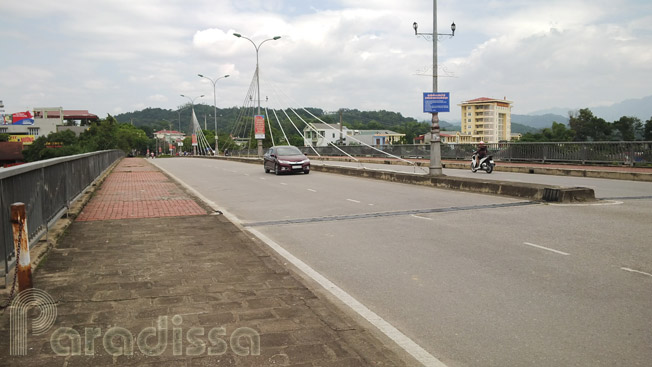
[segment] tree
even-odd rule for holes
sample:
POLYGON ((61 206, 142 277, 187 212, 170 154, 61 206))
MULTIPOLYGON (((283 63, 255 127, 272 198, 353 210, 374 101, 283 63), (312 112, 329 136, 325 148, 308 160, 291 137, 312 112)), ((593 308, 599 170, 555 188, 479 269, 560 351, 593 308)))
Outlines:
POLYGON ((23 151, 23 155, 26 161, 31 162, 40 160, 53 158, 83 153, 84 151, 79 144, 79 141, 74 133, 69 130, 51 133, 46 136, 42 136, 37 139, 23 151))
POLYGON ((602 141, 607 140, 611 134, 612 126, 607 122, 604 119, 594 116, 592 112, 588 109, 580 109, 578 113, 569 115, 569 123, 570 127, 575 133, 574 141, 602 141))
POLYGON ((648 120, 647 120, 644 127, 643 138, 646 141, 652 141, 652 117, 648 120))
POLYGON ((642 125, 641 120, 635 117, 631 117, 623 116, 618 120, 613 123, 613 126, 618 139, 624 141, 632 141, 636 140, 636 136, 637 130, 640 130, 642 125))
POLYGON ((9 134, 4 133, 0 134, 0 142, 8 142, 9 140, 10 134, 9 134))

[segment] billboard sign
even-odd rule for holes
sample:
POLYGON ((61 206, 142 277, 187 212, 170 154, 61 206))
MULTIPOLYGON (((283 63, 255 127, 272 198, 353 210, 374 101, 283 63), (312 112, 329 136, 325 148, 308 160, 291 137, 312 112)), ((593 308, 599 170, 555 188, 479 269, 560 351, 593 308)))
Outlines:
POLYGON ((264 115, 255 115, 254 117, 255 135, 255 139, 265 139, 265 124, 264 115))
POLYGON ((423 112, 429 113, 450 112, 450 92, 440 92, 436 93, 428 92, 423 92, 423 112))
MULTIPOLYGON (((34 118, 31 112, 27 111, 25 112, 21 112, 12 114, 11 116, 11 120, 10 124, 17 125, 33 125, 34 123, 34 118)), ((6 118, 5 119, 5 123, 7 123, 6 118)))
POLYGON ((10 135, 9 138, 9 142, 22 142, 24 146, 25 145, 31 145, 34 141, 36 136, 32 135, 10 135))
POLYGON ((198 146, 197 137, 197 135, 196 134, 192 134, 191 138, 192 140, 192 146, 198 146))

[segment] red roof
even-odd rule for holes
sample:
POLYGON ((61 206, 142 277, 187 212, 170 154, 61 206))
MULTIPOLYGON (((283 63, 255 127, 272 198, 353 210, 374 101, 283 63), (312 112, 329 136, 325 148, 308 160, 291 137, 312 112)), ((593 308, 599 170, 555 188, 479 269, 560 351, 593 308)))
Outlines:
MULTIPOLYGON (((88 110, 63 110, 63 120, 75 120, 84 119, 99 120, 99 117, 97 115, 89 113, 88 110)), ((53 110, 55 111, 47 111, 48 118, 59 118, 59 111, 53 110)))

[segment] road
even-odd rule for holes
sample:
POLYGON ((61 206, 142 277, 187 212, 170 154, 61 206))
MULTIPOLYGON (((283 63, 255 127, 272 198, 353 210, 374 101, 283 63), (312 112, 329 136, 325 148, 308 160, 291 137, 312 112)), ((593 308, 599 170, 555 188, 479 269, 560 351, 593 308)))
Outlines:
POLYGON ((264 173, 261 165, 202 159, 157 159, 155 163, 234 216, 248 228, 255 229, 316 270, 449 367, 466 366, 647 366, 652 359, 652 228, 652 183, 517 174, 497 172, 487 176, 496 179, 532 180, 536 182, 593 187, 598 197, 615 198, 594 204, 559 205, 535 203, 504 197, 467 193, 316 172, 306 175, 277 176, 264 173))

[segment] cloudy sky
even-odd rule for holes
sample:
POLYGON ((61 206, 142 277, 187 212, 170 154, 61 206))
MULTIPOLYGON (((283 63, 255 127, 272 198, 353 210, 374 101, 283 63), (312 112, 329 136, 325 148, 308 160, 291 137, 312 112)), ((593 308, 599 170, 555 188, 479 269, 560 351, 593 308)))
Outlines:
MULTIPOLYGON (((411 23, 419 22, 419 32, 432 33, 433 2, 422 0, 262 0, 1 0, 0 5, 0 97, 9 113, 35 108, 61 106, 65 109, 86 109, 102 117, 152 107, 175 109, 188 101, 179 95, 206 96, 195 103, 213 104, 213 85, 197 76, 198 72, 214 78, 231 74, 217 83, 217 107, 243 106, 256 65, 256 51, 250 41, 232 36, 235 31, 258 42, 279 35, 280 40, 267 42, 260 47, 261 95, 269 107, 307 106, 333 110, 340 108, 397 111, 422 121, 430 117, 422 112, 422 93, 432 90, 432 41, 415 35, 411 23)), ((439 91, 450 91, 452 112, 441 116, 445 120, 459 120, 458 102, 480 97, 505 98, 514 102, 513 113, 524 114, 556 107, 579 108, 608 105, 628 99, 652 96, 652 2, 648 0, 439 0, 438 5, 438 33, 449 33, 451 21, 457 24, 455 37, 440 36, 438 46, 439 91)))

